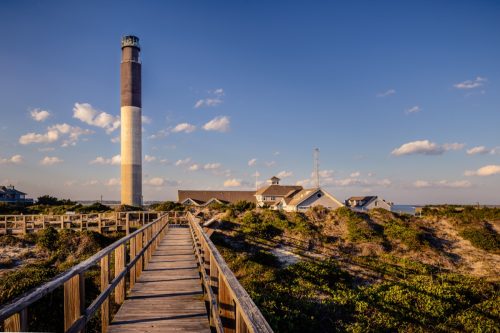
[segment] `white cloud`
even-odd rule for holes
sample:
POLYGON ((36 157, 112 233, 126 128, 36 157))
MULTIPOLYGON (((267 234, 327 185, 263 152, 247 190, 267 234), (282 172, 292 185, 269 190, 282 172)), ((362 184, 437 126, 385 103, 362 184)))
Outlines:
POLYGON ((85 103, 75 103, 73 110, 73 117, 80 120, 85 123, 102 128, 109 134, 115 130, 120 126, 120 118, 104 112, 99 111, 93 108, 91 104, 85 103))
POLYGON ((72 126, 65 123, 61 124, 57 124, 52 126, 48 128, 49 132, 55 130, 64 135, 68 135, 67 139, 62 142, 62 147, 74 146, 78 141, 82 135, 89 135, 93 133, 91 130, 73 126, 72 126))
POLYGON ((200 166, 197 164, 193 164, 187 169, 190 171, 196 171, 200 169, 200 166))
POLYGON ((219 116, 215 118, 206 123, 203 127, 206 131, 212 131, 225 132, 229 130, 230 125, 230 121, 228 117, 226 116, 219 116))
POLYGON ((219 169, 221 167, 221 163, 208 163, 203 166, 203 168, 206 170, 212 170, 219 169))
POLYGON ((214 107, 223 103, 222 97, 224 96, 224 90, 221 88, 219 88, 208 92, 213 96, 202 99, 197 100, 194 106, 194 108, 209 107, 214 107))
POLYGON ((110 158, 105 158, 100 156, 93 160, 88 163, 90 164, 101 164, 116 165, 120 165, 121 163, 121 155, 116 155, 110 158))
POLYGON ((144 158, 146 162, 153 162, 157 160, 158 159, 154 156, 151 156, 146 154, 144 158))
POLYGON ((176 166, 180 166, 188 164, 191 160, 191 159, 189 156, 188 158, 177 160, 175 164, 176 166))
POLYGON ((414 188, 468 188, 472 186, 472 184, 468 181, 464 180, 460 181, 446 181, 448 180, 433 181, 435 182, 422 180, 418 180, 413 183, 414 188))
POLYGON ((149 179, 145 181, 144 180, 144 184, 152 186, 163 186, 165 183, 165 179, 164 179, 160 177, 154 177, 149 179))
POLYGON ((169 132, 167 130, 163 129, 156 132, 156 133, 149 136, 148 139, 158 139, 163 138, 169 135, 169 132))
POLYGON ((142 115, 144 116, 141 116, 141 120, 142 124, 150 124, 152 123, 152 119, 150 117, 146 116, 142 115))
POLYGON ((370 180, 357 178, 353 177, 349 177, 349 178, 340 179, 338 180, 334 180, 333 182, 329 182, 325 185, 333 185, 341 187, 352 187, 356 186, 363 187, 370 187, 377 186, 388 187, 392 185, 392 181, 388 179, 370 180))
POLYGON ((359 177, 361 175, 359 171, 357 171, 352 173, 351 172, 350 177, 356 178, 354 177, 359 177))
POLYGON ((398 148, 394 149, 391 154, 397 156, 408 155, 413 154, 434 155, 438 155, 442 154, 446 151, 453 150, 458 150, 463 148, 465 144, 457 143, 448 143, 441 145, 435 143, 428 140, 419 140, 407 143, 402 145, 398 148))
POLYGON ((459 89, 463 89, 467 90, 468 89, 473 89, 482 86, 487 80, 486 78, 480 77, 479 76, 472 80, 468 80, 452 85, 456 88, 459 89))
POLYGON ((21 155, 17 154, 18 155, 14 155, 9 158, 1 158, 0 156, 0 164, 19 164, 23 162, 23 158, 21 155))
POLYGON ((306 187, 310 185, 311 184, 311 180, 309 179, 304 179, 302 180, 298 180, 295 185, 300 186, 306 187))
POLYGON ((222 97, 220 96, 224 96, 224 90, 221 88, 217 88, 219 89, 215 89, 212 93, 217 96, 222 97))
POLYGON ((64 162, 63 161, 63 160, 57 157, 51 157, 45 156, 40 162, 40 164, 45 165, 52 165, 56 164, 64 162))
POLYGON ((25 145, 35 143, 51 143, 57 141, 59 138, 59 132, 56 130, 51 130, 44 134, 30 133, 23 135, 19 138, 19 143, 25 145))
POLYGON ((78 182, 75 180, 69 180, 64 182, 64 186, 70 187, 77 184, 78 182))
POLYGON ((62 147, 70 146, 74 146, 79 139, 83 135, 88 135, 94 133, 90 130, 78 127, 72 126, 64 123, 54 125, 47 128, 47 133, 43 134, 34 133, 30 133, 23 135, 19 138, 19 143, 24 145, 36 143, 50 143, 54 142, 58 140, 62 137, 67 137, 67 139, 63 141, 62 147))
POLYGON ((248 161, 248 166, 255 166, 257 162, 257 159, 255 158, 252 159, 248 161))
POLYGON ((120 143, 121 139, 120 136, 117 136, 112 138, 109 140, 113 143, 120 143))
POLYGON ((233 179, 229 179, 225 181, 224 182, 224 187, 237 187, 242 185, 242 181, 234 178, 233 179))
POLYGON ((87 181, 81 184, 84 186, 94 186, 99 184, 99 181, 94 179, 92 180, 87 181))
POLYGON ((181 123, 177 125, 172 129, 172 132, 177 133, 183 132, 188 133, 190 133, 196 130, 196 126, 193 125, 188 123, 181 123))
POLYGON ((476 146, 466 151, 468 155, 490 154, 496 154, 499 148, 499 147, 489 149, 484 146, 476 146))
POLYGON ((50 112, 37 108, 30 111, 31 118, 38 122, 42 122, 46 120, 50 115, 50 112))
POLYGON ((482 167, 474 171, 468 170, 463 173, 467 176, 488 176, 500 174, 500 165, 488 165, 483 167, 482 167))
POLYGON ((279 172, 276 176, 279 178, 285 178, 289 177, 293 175, 293 172, 289 171, 284 171, 286 170, 279 172))
POLYGON ((270 162, 265 162, 265 165, 268 167, 272 167, 276 165, 276 162, 274 161, 268 161, 270 162))
POLYGON ((119 186, 121 184, 121 180, 117 178, 111 178, 104 183, 107 186, 119 186))
POLYGON ((405 113, 408 114, 418 113, 421 112, 422 109, 418 106, 414 106, 410 108, 405 110, 405 113))
POLYGON ((396 91, 395 89, 388 89, 387 91, 380 93, 377 94, 377 97, 386 97, 392 95, 393 95, 397 92, 396 91))

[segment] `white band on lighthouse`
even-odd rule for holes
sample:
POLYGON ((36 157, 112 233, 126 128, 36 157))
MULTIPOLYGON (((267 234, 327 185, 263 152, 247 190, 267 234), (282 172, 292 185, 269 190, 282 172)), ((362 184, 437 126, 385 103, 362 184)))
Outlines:
POLYGON ((142 183, 142 148, 141 139, 142 135, 141 112, 141 108, 132 106, 121 106, 121 173, 122 203, 133 204, 141 203, 142 183))

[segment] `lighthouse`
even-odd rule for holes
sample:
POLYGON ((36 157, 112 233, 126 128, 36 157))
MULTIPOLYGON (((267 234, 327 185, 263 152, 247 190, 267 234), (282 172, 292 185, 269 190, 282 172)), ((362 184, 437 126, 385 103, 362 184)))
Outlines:
POLYGON ((141 104, 141 74, 140 49, 139 38, 135 36, 129 35, 123 37, 121 43, 122 56, 121 61, 121 151, 121 204, 137 206, 142 206, 142 126, 141 121, 142 115, 141 104))

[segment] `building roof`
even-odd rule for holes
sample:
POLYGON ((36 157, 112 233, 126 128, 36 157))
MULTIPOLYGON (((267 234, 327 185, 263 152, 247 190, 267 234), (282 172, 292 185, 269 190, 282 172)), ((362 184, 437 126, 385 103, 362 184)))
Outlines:
POLYGON ((13 194, 26 195, 26 193, 19 191, 14 188, 14 186, 0 186, 0 192, 8 193, 13 194))
POLYGON ((351 197, 346 200, 353 201, 370 201, 378 197, 376 196, 354 196, 356 197, 351 197))
POLYGON ((287 197, 303 189, 303 187, 301 186, 289 186, 279 185, 273 184, 275 185, 269 185, 265 187, 263 187, 259 189, 254 193, 255 195, 272 196, 282 196, 287 197))
POLYGON ((321 191, 324 195, 328 197, 335 202, 340 206, 343 206, 343 204, 330 194, 324 190, 320 188, 311 188, 309 189, 304 189, 296 194, 293 198, 287 205, 292 206, 297 206, 315 194, 319 191, 321 191))
POLYGON ((201 202, 203 203, 208 201, 211 199, 217 199, 223 202, 234 203, 240 201, 244 201, 255 202, 254 191, 211 191, 189 190, 178 190, 178 201, 182 202, 189 198, 197 202, 201 202))

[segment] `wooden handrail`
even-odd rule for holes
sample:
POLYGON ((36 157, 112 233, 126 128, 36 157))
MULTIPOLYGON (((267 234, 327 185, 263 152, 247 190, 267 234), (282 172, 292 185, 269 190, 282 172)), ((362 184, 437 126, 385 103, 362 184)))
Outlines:
POLYGON ((29 232, 33 232, 50 227, 60 230, 64 229, 91 230, 101 233, 106 232, 123 230, 129 233, 131 224, 135 224, 135 226, 141 226, 150 221, 153 216, 156 220, 159 216, 170 213, 174 218, 175 212, 136 211, 128 212, 115 212, 75 214, 41 215, 30 214, 26 215, 0 215, 0 234, 25 234, 29 232))
MULTIPOLYGON (((115 297, 118 304, 122 303, 125 296, 125 278, 128 272, 131 276, 130 281, 135 281, 136 276, 142 272, 143 266, 148 262, 150 255, 159 243, 158 238, 165 233, 168 226, 170 214, 166 213, 154 221, 144 226, 138 230, 124 237, 100 251, 91 257, 75 266, 46 283, 22 295, 0 308, 0 322, 4 320, 4 329, 14 331, 27 331, 27 310, 30 305, 59 287, 64 286, 64 300, 65 332, 77 332, 83 330, 87 322, 101 306, 103 333, 109 323, 109 298, 112 292, 115 291, 115 297), (99 262, 101 266, 101 293, 87 309, 85 306, 84 273, 99 262), (109 258, 114 252, 115 258, 115 278, 109 282, 109 258), (129 241, 130 255, 130 263, 125 263, 127 243, 129 241), (121 269, 116 271, 118 261, 121 269)), ((130 288, 134 285, 131 283, 130 288)))
MULTIPOLYGON (((217 317, 223 326, 222 331, 226 333, 230 332, 241 333, 245 332, 258 333, 272 333, 273 331, 258 308, 227 265, 223 258, 213 243, 200 226, 200 219, 195 217, 188 211, 187 218, 193 233, 193 238, 196 248, 196 252, 202 272, 202 279, 207 297, 211 305, 211 309, 210 318, 217 317), (216 297, 217 303, 214 307, 211 302, 216 297), (217 289, 217 293, 213 291, 213 287, 217 289), (207 283, 207 278, 211 283, 207 283)), ((214 326, 219 333, 217 320, 214 326)))

